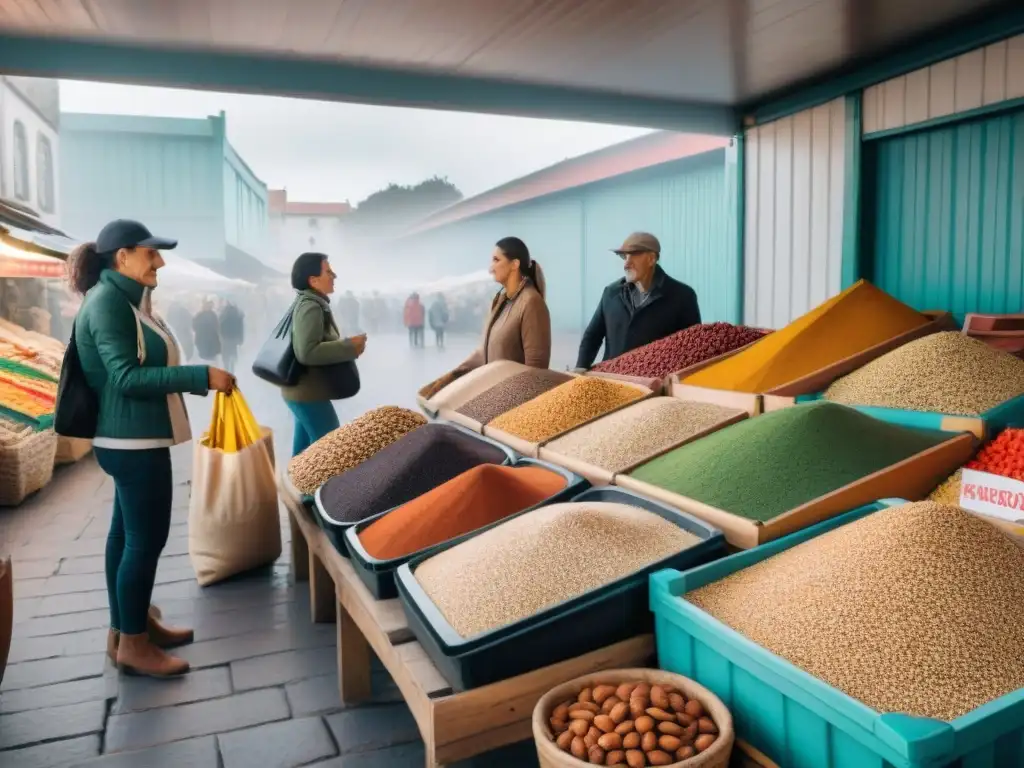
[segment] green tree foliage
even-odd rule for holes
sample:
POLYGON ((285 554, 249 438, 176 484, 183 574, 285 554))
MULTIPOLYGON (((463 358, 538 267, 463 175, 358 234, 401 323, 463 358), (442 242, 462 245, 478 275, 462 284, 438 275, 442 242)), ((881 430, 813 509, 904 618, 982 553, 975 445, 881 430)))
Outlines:
POLYGON ((369 230, 374 230, 374 234, 398 234, 432 213, 462 200, 463 196, 460 190, 446 178, 436 176, 414 185, 399 185, 393 183, 360 201, 347 218, 347 226, 356 234, 370 234, 369 230))

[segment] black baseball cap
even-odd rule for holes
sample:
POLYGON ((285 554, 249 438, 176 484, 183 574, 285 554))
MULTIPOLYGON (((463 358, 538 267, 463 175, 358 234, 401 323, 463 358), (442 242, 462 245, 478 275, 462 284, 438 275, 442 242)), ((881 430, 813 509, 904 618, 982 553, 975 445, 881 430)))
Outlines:
POLYGON ((96 250, 100 253, 113 253, 122 248, 146 247, 161 250, 170 250, 176 248, 178 241, 174 239, 163 238, 154 236, 149 229, 139 222, 133 220, 119 219, 106 224, 100 232, 96 241, 96 250))

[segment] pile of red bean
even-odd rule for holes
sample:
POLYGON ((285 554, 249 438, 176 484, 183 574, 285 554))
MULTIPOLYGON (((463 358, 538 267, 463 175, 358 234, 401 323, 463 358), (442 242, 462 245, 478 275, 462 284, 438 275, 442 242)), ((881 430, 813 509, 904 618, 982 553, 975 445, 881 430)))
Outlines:
POLYGON ((596 365, 593 370, 601 372, 642 377, 661 378, 680 370, 734 350, 759 339, 771 331, 723 322, 699 324, 596 365))

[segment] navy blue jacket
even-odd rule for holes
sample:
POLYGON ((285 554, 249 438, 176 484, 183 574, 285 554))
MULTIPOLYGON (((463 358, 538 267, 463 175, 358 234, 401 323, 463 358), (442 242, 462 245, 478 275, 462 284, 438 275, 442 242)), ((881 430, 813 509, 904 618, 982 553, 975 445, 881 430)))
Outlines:
POLYGON ((604 360, 612 359, 634 349, 665 337, 701 322, 697 296, 691 287, 670 277, 658 265, 647 302, 634 311, 629 293, 630 284, 623 278, 607 286, 594 315, 583 334, 578 354, 577 368, 590 369, 604 342, 604 360))

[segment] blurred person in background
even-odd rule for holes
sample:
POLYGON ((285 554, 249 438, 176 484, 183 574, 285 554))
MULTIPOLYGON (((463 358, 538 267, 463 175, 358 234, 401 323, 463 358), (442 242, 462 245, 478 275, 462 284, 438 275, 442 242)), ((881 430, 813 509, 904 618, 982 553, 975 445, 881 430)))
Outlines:
POLYGON ((244 335, 245 317, 241 310, 231 301, 227 300, 221 310, 219 318, 219 329, 222 346, 222 357, 225 369, 233 373, 238 359, 238 351, 244 342, 244 335))
POLYGON ((300 255, 293 264, 290 283, 297 294, 292 311, 292 344, 296 360, 303 368, 296 385, 282 388, 282 395, 294 418, 292 455, 296 456, 322 437, 339 427, 340 423, 332 401, 337 399, 334 384, 324 367, 355 360, 362 355, 366 345, 366 334, 343 338, 331 312, 329 296, 333 293, 336 277, 325 254, 310 252, 300 255))
POLYGON ((189 663, 164 651, 192 641, 193 631, 162 625, 150 604, 159 559, 170 531, 173 489, 171 446, 191 441, 191 431, 182 393, 231 392, 236 382, 228 372, 211 367, 181 365, 178 347, 164 325, 152 316, 148 292, 157 286, 157 272, 165 263, 159 251, 176 247, 178 241, 155 237, 139 222, 118 219, 105 226, 95 241, 78 246, 67 261, 71 287, 85 298, 74 322, 75 343, 85 383, 96 395, 98 408, 93 452, 100 467, 113 480, 115 491, 112 516, 105 551, 105 570, 110 616, 106 655, 123 671, 160 678, 187 673, 189 663))
POLYGON ((167 313, 167 319, 174 332, 183 353, 183 360, 190 360, 194 354, 193 331, 193 318, 187 307, 179 301, 175 300, 170 303, 167 313))
POLYGON ((630 235, 619 248, 613 250, 623 261, 624 276, 606 287, 596 310, 581 339, 576 366, 577 372, 590 369, 603 343, 605 360, 610 360, 634 349, 666 337, 701 322, 697 296, 691 287, 668 276, 659 265, 661 244, 651 233, 637 232, 630 235))
POLYGON ((425 309, 418 294, 414 292, 406 300, 403 311, 403 323, 408 330, 410 346, 416 348, 423 346, 423 335, 425 319, 425 309))
POLYGON ((443 294, 437 294, 434 298, 428 312, 428 321, 435 334, 435 340, 437 348, 444 349, 444 334, 450 318, 447 302, 443 294))
POLYGON ((200 358, 205 361, 216 361, 221 352, 220 324, 219 319, 214 310, 213 300, 207 297, 203 299, 200 311, 194 316, 192 324, 196 349, 200 358))
POLYGON ((347 292, 338 299, 338 320, 340 321, 341 329, 344 333, 354 334, 359 331, 360 303, 351 290, 347 292))

